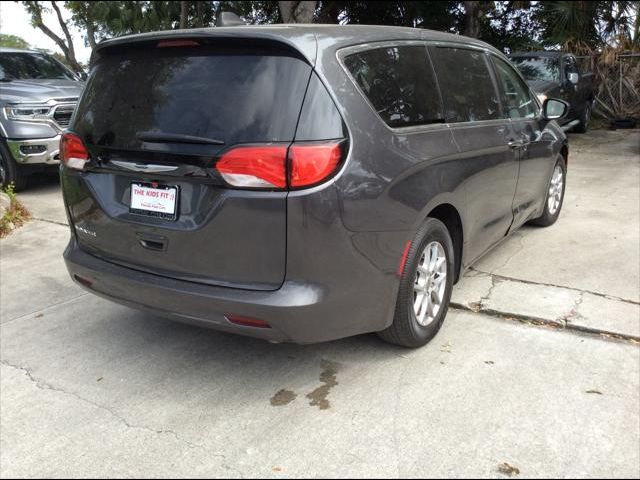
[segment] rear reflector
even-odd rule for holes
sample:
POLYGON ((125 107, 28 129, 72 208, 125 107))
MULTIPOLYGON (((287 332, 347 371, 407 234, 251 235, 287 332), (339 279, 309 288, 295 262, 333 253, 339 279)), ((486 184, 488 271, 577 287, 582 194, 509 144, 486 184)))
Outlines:
POLYGON ((162 40, 157 43, 157 48, 178 47, 200 46, 200 44, 193 40, 162 40))
POLYGON ((271 328, 269 324, 262 320, 236 315, 230 314, 225 316, 231 323, 242 326, 257 328, 271 328))
POLYGON ((410 247, 412 243, 410 239, 406 244, 403 251, 402 255, 397 272, 397 276, 400 278, 403 274, 407 259, 410 247))
POLYGON ((318 184, 333 174, 342 158, 342 152, 340 142, 320 144, 293 144, 289 150, 290 167, 291 171, 290 176, 290 186, 296 188, 318 184))
POLYGON ((81 138, 74 134, 70 133, 66 133, 61 137, 60 144, 60 158, 63 164, 70 168, 81 170, 83 169, 89 158, 89 154, 81 138))
POLYGON ((90 288, 92 286, 93 282, 92 280, 82 277, 76 274, 74 274, 74 279, 79 283, 85 286, 90 288))
POLYGON ((234 186, 248 188, 286 188, 286 163, 287 145, 266 145, 264 146, 243 146, 234 148, 224 153, 217 163, 216 168, 227 182, 234 186))

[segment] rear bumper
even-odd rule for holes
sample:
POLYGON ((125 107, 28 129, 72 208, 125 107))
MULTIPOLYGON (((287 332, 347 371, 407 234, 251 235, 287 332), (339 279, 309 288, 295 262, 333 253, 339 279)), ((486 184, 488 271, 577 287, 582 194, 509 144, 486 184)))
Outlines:
MULTIPOLYGON (((255 291, 212 286, 168 278, 123 267, 90 255, 79 248, 73 236, 64 253, 67 268, 74 281, 91 292, 114 302, 183 322, 223 331, 260 338, 274 342, 313 343, 337 339, 364 332, 348 318, 358 315, 347 311, 330 300, 327 289, 310 283, 286 282, 276 291, 255 291), (260 319, 268 322, 272 328, 255 328, 236 325, 229 322, 224 315, 233 314, 260 319), (91 281, 91 286, 79 281, 76 276, 91 281)), ((368 332, 377 329, 369 327, 368 332)))
POLYGON ((59 164, 59 146, 61 135, 49 138, 6 140, 7 145, 16 163, 21 164, 38 164, 55 165, 59 164))

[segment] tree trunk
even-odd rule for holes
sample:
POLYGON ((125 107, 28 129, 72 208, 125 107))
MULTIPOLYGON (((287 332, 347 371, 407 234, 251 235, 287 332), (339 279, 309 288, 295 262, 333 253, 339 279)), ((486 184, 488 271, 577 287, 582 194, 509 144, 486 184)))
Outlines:
POLYGON ((180 19, 179 28, 182 29, 186 29, 187 27, 187 1, 181 1, 181 8, 180 19))
POLYGON ((204 19, 203 2, 201 1, 196 1, 196 19, 195 26, 199 28, 205 27, 204 26, 204 19))
POLYGON ((82 73, 83 69, 75 57, 75 53, 71 36, 65 21, 62 17, 61 12, 55 1, 51 1, 52 6, 56 13, 59 24, 64 33, 65 39, 61 38, 45 25, 42 19, 42 7, 36 2, 29 2, 33 25, 38 28, 56 43, 62 52, 69 65, 76 73, 82 73))
POLYGON ((465 14, 464 19, 464 35, 470 37, 479 38, 480 34, 480 23, 483 13, 483 9, 482 9, 479 1, 464 1, 465 14))
POLYGON ((317 1, 278 1, 280 13, 283 23, 312 23, 314 18, 315 10, 317 5, 317 1))
POLYGON ((90 19, 87 22, 86 26, 87 32, 87 39, 89 44, 92 49, 92 51, 95 50, 97 44, 95 36, 95 27, 90 19))

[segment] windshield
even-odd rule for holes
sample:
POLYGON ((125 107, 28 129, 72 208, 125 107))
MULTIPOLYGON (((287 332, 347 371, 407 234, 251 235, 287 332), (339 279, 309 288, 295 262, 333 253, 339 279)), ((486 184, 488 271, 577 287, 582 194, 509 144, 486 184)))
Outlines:
POLYGON ((5 80, 55 79, 59 79, 76 80, 75 76, 66 68, 48 55, 29 52, 12 52, 10 53, 0 53, 0 79, 5 80))
POLYGON ((559 66, 558 59, 554 57, 514 57, 510 59, 516 66, 528 81, 542 80, 547 81, 559 81, 559 66))

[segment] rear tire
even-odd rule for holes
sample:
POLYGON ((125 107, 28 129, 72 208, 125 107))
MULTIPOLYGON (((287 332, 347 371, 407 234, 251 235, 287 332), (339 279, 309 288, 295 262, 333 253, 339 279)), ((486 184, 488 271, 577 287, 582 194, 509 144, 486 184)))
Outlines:
POLYGON ((14 191, 20 191, 26 187, 27 177, 12 157, 8 149, 4 143, 0 143, 0 188, 5 189, 9 184, 13 183, 14 191))
POLYGON ((590 101, 585 107, 583 112, 579 119, 580 123, 573 128, 576 133, 586 133, 588 130, 591 118, 592 108, 592 104, 590 101))
POLYGON ((453 244, 449 233, 445 225, 437 219, 428 218, 419 230, 410 245, 401 278, 393 324, 378 334, 384 341, 409 348, 415 348, 425 345, 435 336, 441 327, 448 310, 453 284, 455 259, 453 244))
POLYGON ((560 157, 557 161, 548 186, 545 198, 544 209, 543 214, 539 217, 530 221, 531 224, 545 227, 554 224, 557 220, 560 214, 562 208, 566 186, 566 166, 564 158, 560 157), (561 172, 561 179, 557 178, 558 173, 561 172), (558 185, 558 179, 562 183, 558 185))

